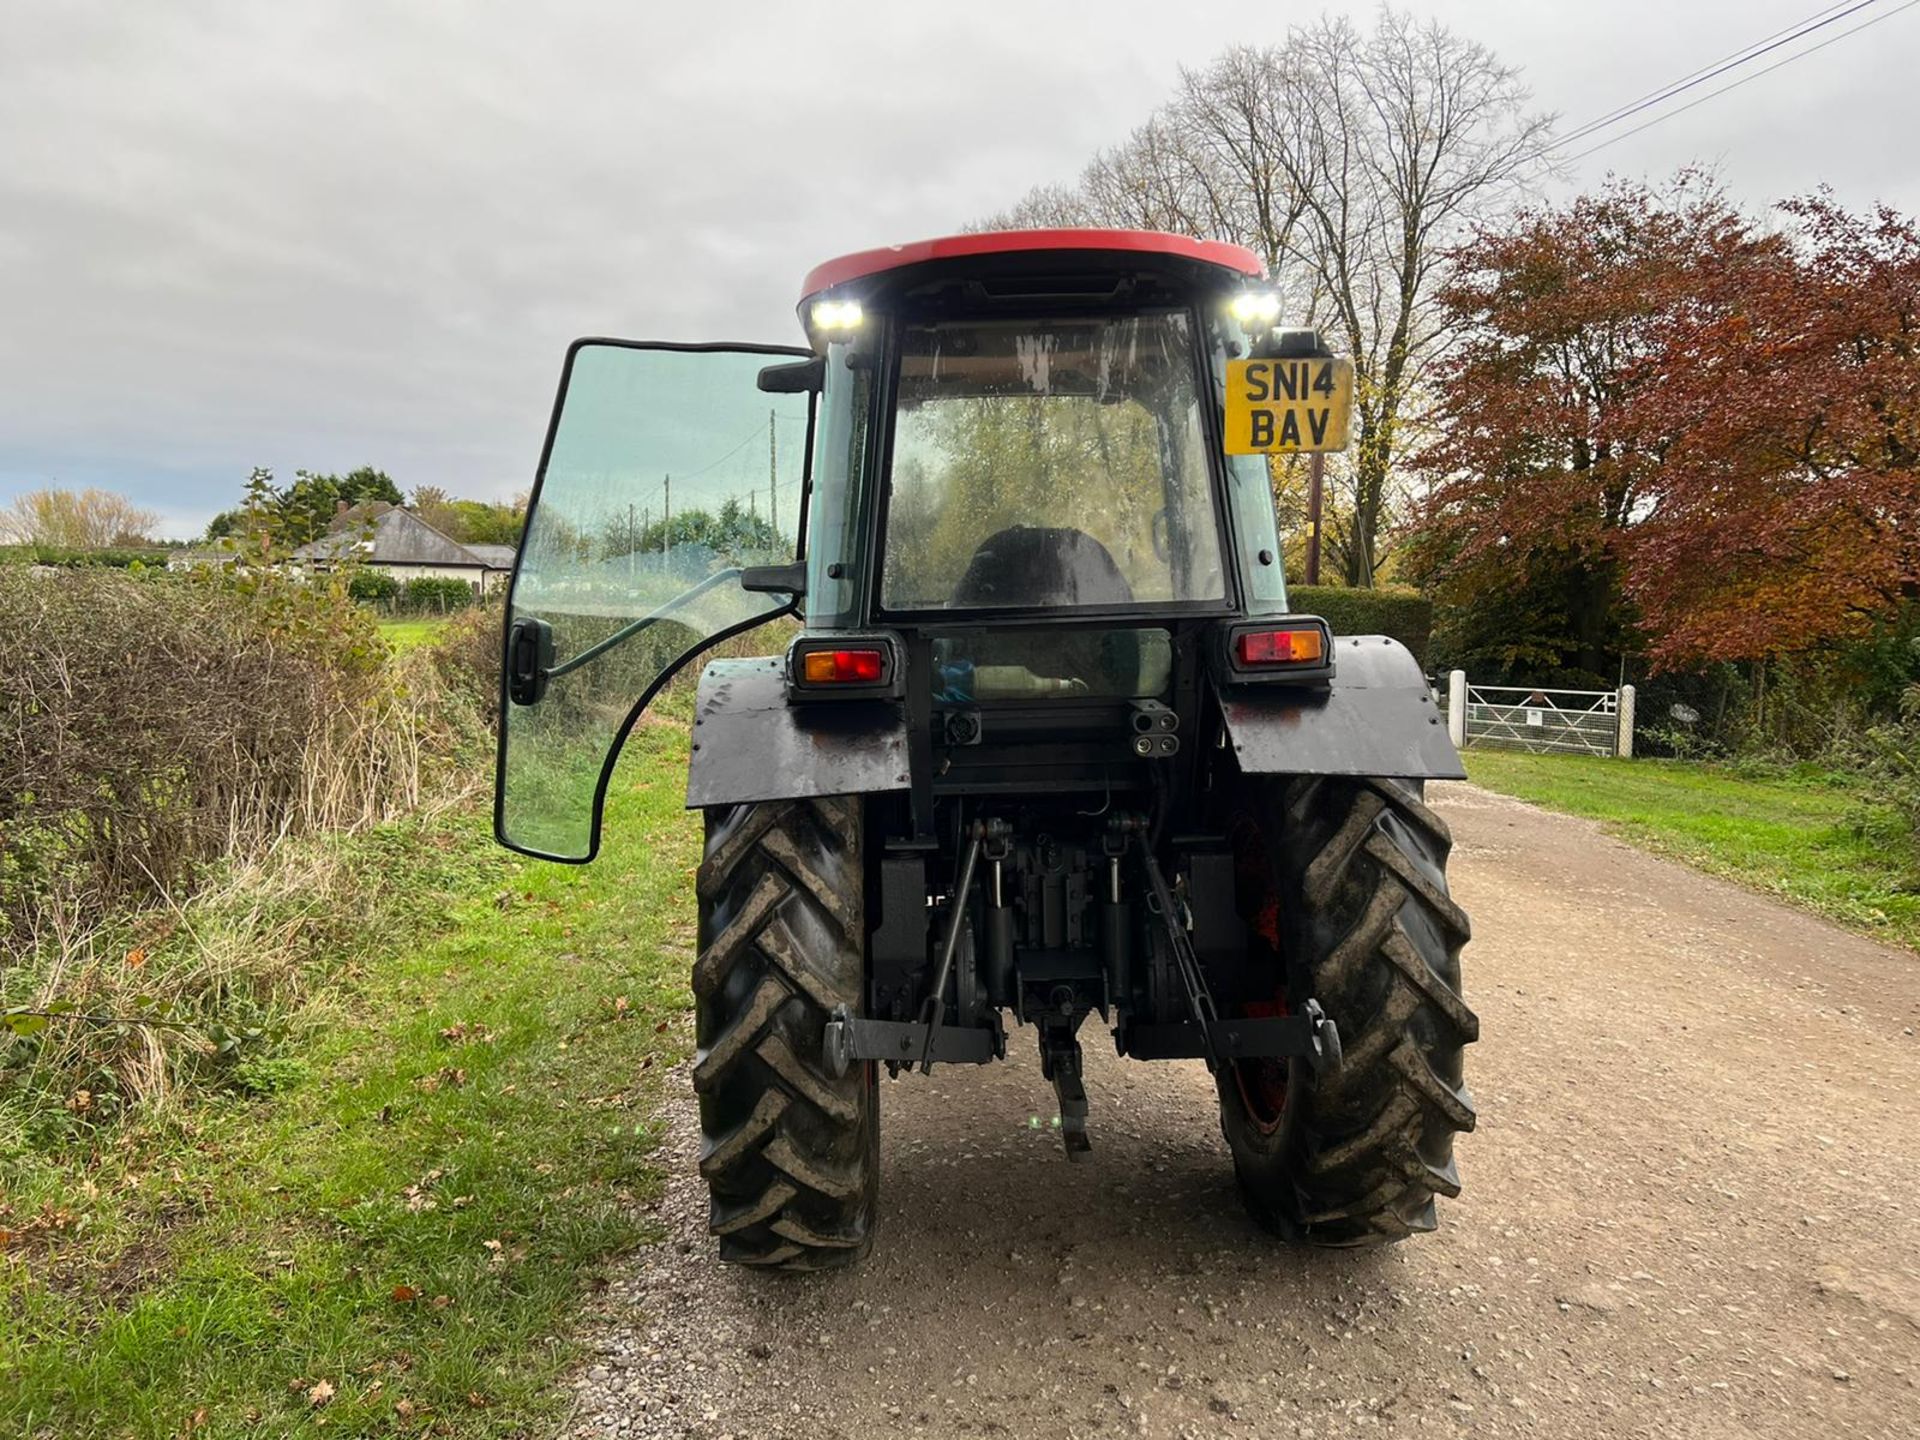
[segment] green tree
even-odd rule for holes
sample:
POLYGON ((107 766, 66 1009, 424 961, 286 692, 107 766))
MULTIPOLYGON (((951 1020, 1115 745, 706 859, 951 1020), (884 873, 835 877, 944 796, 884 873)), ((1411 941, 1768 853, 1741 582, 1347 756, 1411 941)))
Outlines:
POLYGON ((519 542, 524 522, 524 503, 512 504, 464 499, 451 501, 455 528, 452 536, 463 543, 480 543, 514 545, 519 542))
POLYGON ((342 508, 378 502, 399 506, 403 497, 395 482, 384 472, 364 465, 342 476, 296 471, 294 482, 283 488, 276 486, 271 469, 255 468, 248 480, 241 509, 216 515, 207 530, 209 540, 232 538, 243 524, 254 538, 267 530, 275 543, 290 550, 326 534, 342 508))
POLYGON ((278 505, 284 537, 289 545, 296 546, 310 542, 325 533, 346 501, 338 481, 328 476, 318 476, 296 471, 296 480, 280 494, 278 505))
POLYGON ((476 543, 516 545, 519 541, 524 521, 526 499, 519 496, 511 504, 458 498, 439 486, 419 486, 412 492, 411 507, 417 516, 438 531, 463 544, 476 543))
POLYGON ((425 485, 416 487, 412 493, 410 507, 422 521, 451 538, 460 539, 456 532, 459 521, 452 497, 443 487, 425 485))
POLYGON ((695 509, 676 513, 669 522, 655 521, 645 527, 632 527, 624 516, 610 521, 601 533, 599 547, 604 558, 616 558, 636 550, 645 554, 686 547, 710 550, 721 564, 764 564, 790 553, 790 548, 770 522, 730 496, 716 513, 695 509))

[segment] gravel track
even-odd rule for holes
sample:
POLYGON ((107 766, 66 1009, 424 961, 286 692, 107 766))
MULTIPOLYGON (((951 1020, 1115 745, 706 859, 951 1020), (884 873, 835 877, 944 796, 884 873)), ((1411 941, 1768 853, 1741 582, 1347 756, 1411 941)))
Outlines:
POLYGON ((1476 924, 1465 979, 1484 1037, 1467 1055, 1481 1126, 1459 1144, 1464 1196, 1442 1206, 1441 1231, 1383 1252, 1292 1252, 1253 1229, 1237 1203, 1209 1079, 1198 1063, 1147 1065, 1116 1060, 1094 1021, 1086 1040, 1094 1154, 1071 1167, 1062 1156, 1029 1030, 1011 1036, 1012 1064, 883 1082, 882 1222, 875 1256, 858 1272, 822 1277, 768 1277, 717 1266, 706 1233, 694 1107, 683 1077, 670 1110, 663 1242, 627 1259, 585 1322, 595 1354, 578 1375, 569 1436, 1227 1436, 1412 1435, 1920 1437, 1920 961, 1607 838, 1593 826, 1459 784, 1433 788, 1456 833, 1452 883, 1476 924))

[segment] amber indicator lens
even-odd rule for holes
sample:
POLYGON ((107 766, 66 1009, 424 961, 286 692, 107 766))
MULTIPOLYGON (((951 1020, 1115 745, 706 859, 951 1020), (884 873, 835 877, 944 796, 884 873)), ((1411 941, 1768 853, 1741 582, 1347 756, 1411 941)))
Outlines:
POLYGON ((1235 640, 1237 659, 1242 666, 1282 665, 1321 662, 1324 657, 1324 642, 1322 632, 1316 628, 1243 632, 1235 640))
POLYGON ((839 650, 817 650, 806 652, 802 658, 802 674, 805 682, 811 684, 859 683, 878 683, 883 677, 883 652, 878 649, 843 649, 839 650))

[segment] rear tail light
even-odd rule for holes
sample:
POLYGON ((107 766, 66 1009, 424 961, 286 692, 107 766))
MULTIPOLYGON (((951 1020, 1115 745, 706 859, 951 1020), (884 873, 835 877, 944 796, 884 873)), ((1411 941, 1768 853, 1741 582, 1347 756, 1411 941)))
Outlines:
POLYGON ((1271 683, 1290 687, 1330 685, 1335 669, 1331 629, 1323 619, 1314 616, 1278 615, 1241 621, 1225 628, 1212 652, 1220 680, 1229 685, 1271 683))
POLYGON ((1235 636, 1235 657, 1241 667, 1295 666, 1319 666, 1326 662, 1325 634, 1317 627, 1279 629, 1242 631, 1235 636))
POLYGON ((810 699, 829 700, 900 699, 901 690, 903 642, 891 632, 869 633, 799 636, 789 648, 785 664, 789 700, 802 703, 810 699))
POLYGON ((884 678, 885 654, 880 648, 812 649, 802 656, 802 678, 806 684, 877 684, 884 678))

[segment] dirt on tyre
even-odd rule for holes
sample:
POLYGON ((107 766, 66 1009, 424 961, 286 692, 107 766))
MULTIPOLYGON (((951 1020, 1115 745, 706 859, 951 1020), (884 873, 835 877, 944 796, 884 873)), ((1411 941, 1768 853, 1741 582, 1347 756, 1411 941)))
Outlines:
POLYGON ((878 1164, 878 1105, 874 1066, 864 1063, 837 1078, 823 1061, 822 1032, 836 1007, 862 1010, 865 940, 860 801, 849 797, 722 807, 706 811, 706 853, 698 874, 699 952, 694 965, 697 1053, 693 1073, 703 1137, 699 1168, 711 1195, 710 1223, 723 1261, 786 1270, 812 1270, 852 1264, 868 1253, 873 1238, 878 1164))
POLYGON ((1377 1245, 1436 1228, 1434 1198, 1460 1193, 1452 1139, 1475 1124, 1473 1101, 1463 1081, 1463 1051, 1478 1035, 1478 1020, 1461 998, 1460 951, 1470 934, 1466 914, 1450 899, 1444 870, 1452 839, 1444 821, 1424 804, 1421 782, 1327 777, 1257 780, 1234 824, 1241 908, 1250 923, 1255 965, 1267 962, 1277 983, 1271 1010, 1256 1001, 1250 1013, 1272 1013, 1313 997, 1338 1025, 1345 1056, 1338 1068, 1316 1074, 1304 1061, 1229 1065, 1219 1076, 1222 1122, 1245 1203, 1258 1223, 1290 1240, 1326 1246, 1377 1245))

